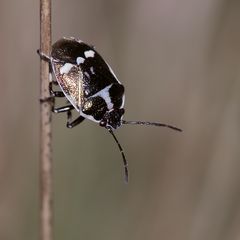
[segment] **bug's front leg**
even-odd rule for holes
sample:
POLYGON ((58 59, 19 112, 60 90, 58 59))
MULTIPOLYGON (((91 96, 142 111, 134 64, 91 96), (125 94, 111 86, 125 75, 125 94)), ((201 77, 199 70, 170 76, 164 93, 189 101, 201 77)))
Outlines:
POLYGON ((38 49, 37 52, 41 59, 42 59, 50 63, 50 57, 44 53, 39 50, 41 49, 38 49))
POLYGON ((85 118, 81 116, 80 116, 74 120, 72 120, 72 115, 71 110, 67 112, 67 125, 66 123, 67 128, 72 128, 76 126, 82 122, 85 118))
POLYGON ((50 77, 50 83, 53 83, 54 85, 58 85, 57 81, 52 79, 52 75, 53 71, 51 63, 51 59, 50 56, 49 56, 42 52, 38 49, 37 52, 41 59, 49 63, 50 77))
POLYGON ((50 78, 49 88, 50 96, 46 98, 42 99, 40 99, 40 102, 51 102, 53 106, 52 107, 54 108, 55 101, 54 101, 55 99, 54 98, 62 95, 58 93, 59 92, 55 93, 52 88, 52 84, 57 84, 57 82, 52 80, 52 68, 50 62, 51 64, 50 57, 42 52, 38 49, 37 52, 41 59, 48 62, 49 64, 49 69, 50 73, 49 80, 50 78))

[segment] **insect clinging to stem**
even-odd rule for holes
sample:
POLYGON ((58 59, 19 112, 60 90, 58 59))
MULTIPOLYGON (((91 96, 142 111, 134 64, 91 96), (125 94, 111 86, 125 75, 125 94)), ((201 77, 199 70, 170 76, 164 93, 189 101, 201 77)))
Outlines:
POLYGON ((64 97, 69 101, 68 105, 57 108, 53 107, 53 112, 58 113, 67 112, 67 127, 72 128, 80 124, 83 120, 88 119, 97 123, 102 127, 106 128, 113 137, 121 153, 123 161, 125 174, 125 181, 128 182, 128 164, 123 150, 113 131, 120 127, 122 124, 143 125, 148 125, 160 127, 166 127, 178 131, 182 131, 181 129, 171 125, 157 122, 135 121, 127 121, 123 119, 125 98, 124 91, 124 87, 117 78, 110 66, 108 64, 95 49, 93 46, 87 44, 80 40, 73 38, 62 38, 53 44, 51 54, 49 56, 38 50, 38 52, 41 58, 49 62, 51 70, 54 74, 56 80, 53 80, 50 84, 50 90, 52 98, 59 97, 64 97), (76 119, 72 120, 72 110, 75 109, 80 115, 76 119), (56 84, 60 86, 61 91, 54 91, 52 88, 52 84, 56 84))

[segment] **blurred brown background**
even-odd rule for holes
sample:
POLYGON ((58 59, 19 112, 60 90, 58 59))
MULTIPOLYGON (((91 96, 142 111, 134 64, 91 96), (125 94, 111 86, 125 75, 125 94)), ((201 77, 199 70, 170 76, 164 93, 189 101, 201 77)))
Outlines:
MULTIPOLYGON (((240 0, 134 0, 130 1, 108 0, 67 0, 53 0, 53 42, 64 36, 74 36, 95 45, 97 49, 110 64, 126 89, 126 110, 125 119, 130 120, 157 120, 176 125, 184 129, 183 134, 162 128, 125 126, 115 132, 123 146, 130 165, 130 183, 126 186, 123 181, 123 173, 121 156, 112 138, 107 131, 88 121, 72 130, 65 128, 66 115, 58 115, 53 117, 55 212, 55 237, 59 240, 71 239, 126 240, 235 240, 240 239, 240 110, 239 106, 240 94, 240 34, 239 30, 240 14, 240 0)), ((0 97, 1 116, 0 137, 0 240, 29 240, 38 239, 39 206, 38 193, 39 119, 39 58, 36 53, 39 43, 39 2, 26 0, 14 1, 1 0, 0 5, 1 56, 0 63, 1 80, 0 97)))

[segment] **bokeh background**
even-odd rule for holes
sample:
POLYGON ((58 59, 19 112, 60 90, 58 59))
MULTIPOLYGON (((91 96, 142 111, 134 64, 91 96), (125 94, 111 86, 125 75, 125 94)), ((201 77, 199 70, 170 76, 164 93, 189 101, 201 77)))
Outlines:
MULTIPOLYGON (((240 0, 121 0, 53 0, 52 11, 53 42, 64 36, 74 36, 94 45, 111 66, 126 89, 126 109, 125 120, 156 120, 176 125, 184 129, 182 134, 164 128, 125 126, 115 132, 123 146, 129 162, 130 174, 130 184, 124 184, 121 156, 112 138, 107 131, 88 121, 72 130, 65 128, 66 118, 64 114, 53 117, 55 239, 142 240, 240 240, 240 110, 239 106, 240 94, 240 34, 239 30, 240 14, 240 0)), ((39 1, 20 0, 22 1, 0 0, 0 50, 1 54, 0 63, 1 80, 0 97, 1 116, 0 133, 0 240, 29 240, 38 239, 39 231, 39 78, 39 58, 35 52, 39 47, 39 1)))

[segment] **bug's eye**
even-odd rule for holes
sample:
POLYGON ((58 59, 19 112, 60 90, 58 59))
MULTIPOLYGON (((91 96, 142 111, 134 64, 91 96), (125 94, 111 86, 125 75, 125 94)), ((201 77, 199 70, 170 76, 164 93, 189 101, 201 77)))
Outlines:
POLYGON ((107 123, 107 121, 105 120, 101 120, 99 123, 100 126, 102 127, 106 127, 107 123))

